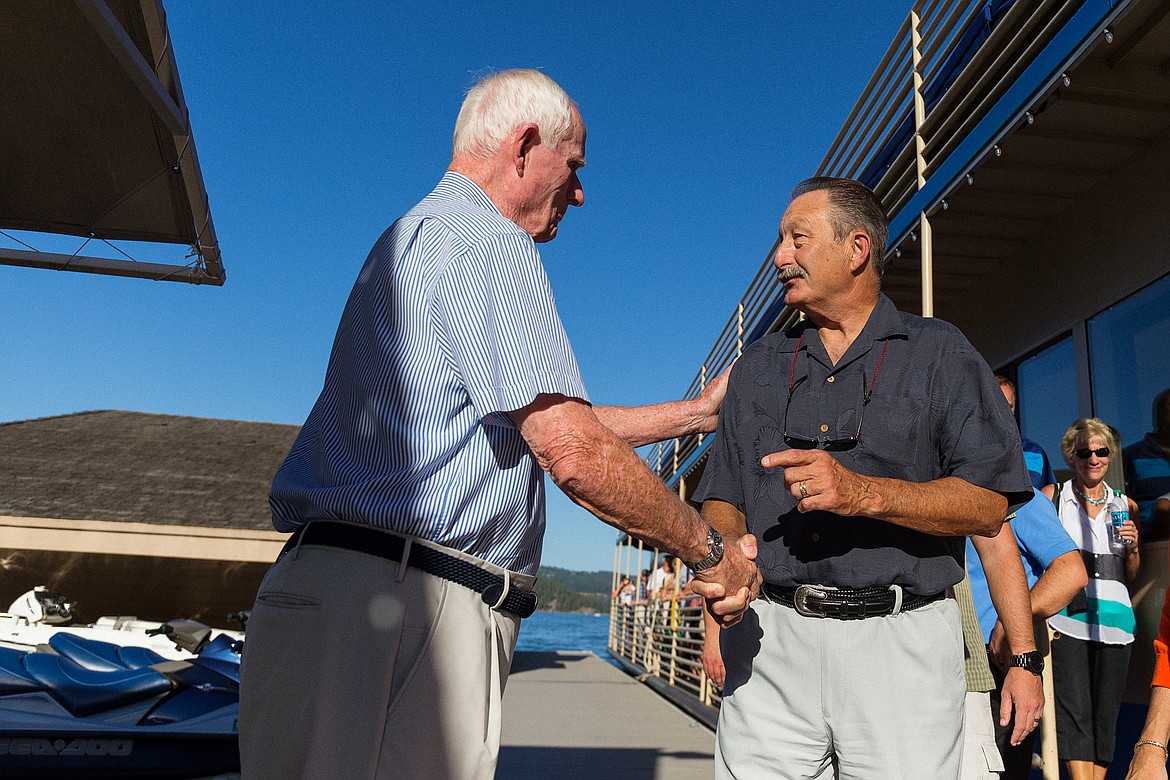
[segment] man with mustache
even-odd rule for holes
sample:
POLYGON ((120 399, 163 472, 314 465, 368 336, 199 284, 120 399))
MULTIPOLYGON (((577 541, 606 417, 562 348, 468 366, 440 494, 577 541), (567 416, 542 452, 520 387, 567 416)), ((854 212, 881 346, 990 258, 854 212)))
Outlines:
POLYGON ((578 107, 554 81, 534 70, 518 70, 489 76, 469 91, 456 122, 451 165, 433 192, 387 230, 372 249, 347 302, 330 357, 323 391, 275 478, 270 495, 275 527, 294 534, 263 582, 249 622, 242 672, 240 727, 242 773, 245 778, 489 778, 494 774, 500 738, 500 703, 521 618, 531 615, 544 526, 544 470, 568 496, 606 522, 688 562, 699 580, 694 587, 725 623, 735 621, 759 586, 751 538, 728 545, 642 463, 631 446, 712 429, 726 380, 718 379, 697 400, 637 408, 591 407, 535 245, 552 240, 567 209, 585 202, 578 172, 585 163, 585 127, 578 107))
MULTIPOLYGON (((1008 514, 1032 496, 1016 427, 988 366, 960 333, 947 323, 900 313, 880 291, 888 228, 881 203, 867 187, 847 179, 815 178, 797 185, 781 223, 776 260, 788 304, 806 315, 799 324, 753 343, 733 368, 704 477, 695 497, 703 503, 703 516, 728 540, 750 532, 759 542, 758 562, 765 584, 742 622, 721 633, 726 676, 717 736, 717 778, 805 778, 838 776, 845 779, 958 778, 965 687, 960 619, 951 589, 963 579, 963 535, 995 536, 1008 514)), ((1021 570, 1022 616, 1012 663, 1028 664, 1034 649, 1021 570)))

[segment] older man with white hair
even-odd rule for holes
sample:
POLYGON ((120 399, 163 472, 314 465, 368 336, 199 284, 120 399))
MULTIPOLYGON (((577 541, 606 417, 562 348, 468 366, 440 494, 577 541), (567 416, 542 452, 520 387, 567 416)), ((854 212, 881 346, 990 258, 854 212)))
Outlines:
POLYGON ((535 245, 552 240, 567 209, 585 202, 578 171, 585 163, 585 128, 578 108, 555 82, 537 71, 519 70, 488 76, 468 93, 456 123, 452 163, 435 190, 389 228, 372 248, 343 313, 321 394, 271 487, 275 528, 294 534, 261 586, 250 622, 242 672, 240 744, 244 777, 484 778, 494 774, 499 744, 501 700, 521 619, 536 607, 532 590, 544 527, 544 470, 572 499, 603 520, 687 561, 700 581, 695 586, 723 622, 733 623, 759 588, 753 538, 724 548, 720 536, 644 467, 631 446, 712 429, 726 380, 716 380, 698 399, 637 408, 591 407, 535 245))

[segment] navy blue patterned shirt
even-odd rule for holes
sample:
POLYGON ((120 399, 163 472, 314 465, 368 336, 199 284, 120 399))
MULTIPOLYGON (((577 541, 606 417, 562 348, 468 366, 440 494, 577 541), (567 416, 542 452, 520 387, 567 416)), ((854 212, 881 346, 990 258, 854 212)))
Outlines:
POLYGON ((814 327, 807 321, 754 342, 734 366, 704 475, 694 499, 717 499, 733 505, 746 515, 748 530, 759 539, 758 562, 766 582, 780 586, 814 583, 857 588, 898 584, 912 593, 929 596, 963 579, 964 538, 931 535, 867 517, 844 517, 821 511, 801 513, 783 481, 783 468, 765 469, 759 463, 766 454, 787 450, 783 433, 806 438, 847 439, 862 427, 855 447, 832 453, 844 466, 860 474, 922 483, 951 476, 1007 495, 1012 511, 1033 496, 1016 425, 988 365, 958 330, 948 323, 898 312, 883 294, 863 330, 834 367, 814 327), (864 395, 872 383, 872 396, 861 417, 864 395))
POLYGON ((525 407, 543 393, 589 400, 532 237, 506 218, 472 181, 449 171, 433 192, 387 230, 371 250, 341 317, 321 394, 275 479, 269 496, 276 529, 288 532, 313 519, 348 520, 417 536, 524 573, 536 574, 544 529, 544 475, 507 413, 525 407))

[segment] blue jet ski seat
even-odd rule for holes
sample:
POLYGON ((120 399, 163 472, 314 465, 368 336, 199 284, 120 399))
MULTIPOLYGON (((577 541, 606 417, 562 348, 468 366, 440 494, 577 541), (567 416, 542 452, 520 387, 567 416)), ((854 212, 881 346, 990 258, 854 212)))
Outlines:
POLYGON ((71 660, 82 667, 96 671, 111 671, 142 668, 166 661, 164 657, 147 648, 139 647, 123 647, 110 643, 92 639, 62 631, 50 636, 49 644, 58 654, 71 660))
POLYGON ((28 673, 72 713, 82 716, 117 707, 171 690, 173 685, 167 678, 150 668, 116 670, 103 672, 85 668, 62 656, 38 653, 27 653, 23 659, 23 664, 28 673))

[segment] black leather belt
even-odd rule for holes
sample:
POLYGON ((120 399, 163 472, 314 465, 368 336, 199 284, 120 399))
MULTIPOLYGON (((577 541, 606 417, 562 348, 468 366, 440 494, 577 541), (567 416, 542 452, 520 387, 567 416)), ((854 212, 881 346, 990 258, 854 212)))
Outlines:
POLYGON ((762 590, 770 600, 795 609, 802 616, 848 620, 884 616, 915 609, 946 597, 946 590, 926 597, 902 592, 899 604, 899 593, 889 588, 873 587, 860 589, 842 588, 824 585, 802 585, 794 587, 781 587, 765 583, 762 590))
MULTIPOLYGON (((333 547, 371 555, 395 562, 401 562, 406 542, 402 537, 369 526, 329 521, 313 521, 294 532, 284 545, 281 555, 303 545, 333 547)), ((412 544, 406 563, 410 566, 468 588, 480 594, 483 602, 493 607, 499 602, 505 586, 504 578, 483 569, 469 562, 420 544, 412 544)), ((536 609, 538 598, 536 593, 509 586, 507 594, 499 608, 523 618, 529 617, 536 609)))

